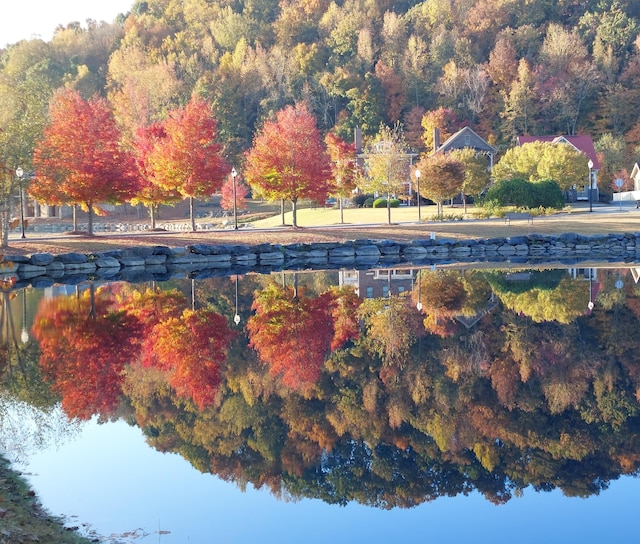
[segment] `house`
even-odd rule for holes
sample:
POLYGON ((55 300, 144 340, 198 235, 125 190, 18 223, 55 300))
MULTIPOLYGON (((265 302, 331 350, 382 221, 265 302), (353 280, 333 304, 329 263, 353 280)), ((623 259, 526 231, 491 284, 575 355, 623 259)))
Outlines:
POLYGON ((575 187, 575 191, 569 200, 588 200, 591 202, 597 202, 599 198, 597 180, 597 176, 601 166, 591 136, 587 135, 560 135, 556 136, 521 136, 517 137, 517 144, 520 146, 527 143, 538 142, 544 142, 556 144, 563 143, 571 145, 576 150, 585 154, 589 160, 589 182, 581 186, 575 187), (589 193, 589 187, 592 191, 591 196, 589 193))
POLYGON ((457 149, 471 148, 480 154, 486 155, 489 160, 489 171, 493 166, 495 157, 498 151, 469 127, 465 127, 460 130, 451 136, 441 144, 440 141, 440 132, 438 128, 434 129, 434 153, 446 152, 457 149))

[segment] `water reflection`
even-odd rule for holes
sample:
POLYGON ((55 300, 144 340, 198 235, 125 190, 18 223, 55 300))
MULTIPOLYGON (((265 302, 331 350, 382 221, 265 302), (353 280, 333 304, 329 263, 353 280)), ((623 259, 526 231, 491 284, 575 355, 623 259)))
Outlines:
POLYGON ((88 284, 67 295, 41 297, 25 344, 18 327, 3 327, 17 313, 10 311, 12 293, 3 292, 2 399, 25 402, 45 412, 60 403, 69 419, 121 419, 141 427, 152 448, 179 453, 199 470, 245 486, 266 487, 279 497, 314 497, 336 505, 353 501, 381 508, 409 507, 438 498, 477 490, 493 503, 504 503, 530 485, 539 490, 561 489, 567 496, 595 495, 621 474, 637 474, 640 457, 639 411, 640 362, 636 356, 640 293, 632 271, 596 269, 542 270, 422 270, 337 272, 220 278, 163 285, 88 284))

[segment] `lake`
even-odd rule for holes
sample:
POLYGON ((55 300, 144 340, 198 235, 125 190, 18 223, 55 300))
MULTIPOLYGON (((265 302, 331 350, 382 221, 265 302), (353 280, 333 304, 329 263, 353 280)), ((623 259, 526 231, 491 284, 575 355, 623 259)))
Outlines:
POLYGON ((614 268, 480 269, 452 267, 298 272, 140 284, 84 282, 78 285, 2 292, 3 357, 0 361, 0 450, 27 476, 46 508, 86 534, 110 542, 385 542, 403 539, 490 540, 517 533, 517 542, 612 541, 632 538, 636 534, 631 509, 640 490, 636 477, 640 460, 640 360, 637 355, 640 296, 638 269, 627 265, 614 268))

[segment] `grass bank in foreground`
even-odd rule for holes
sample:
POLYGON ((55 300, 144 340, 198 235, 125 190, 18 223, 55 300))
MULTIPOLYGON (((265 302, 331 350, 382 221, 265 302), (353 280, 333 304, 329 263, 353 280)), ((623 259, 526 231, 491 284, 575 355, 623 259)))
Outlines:
POLYGON ((61 520, 51 516, 45 512, 39 504, 35 496, 24 479, 10 468, 8 462, 0 456, 0 544, 17 544, 33 542, 56 544, 84 544, 93 542, 76 534, 71 530, 64 528, 61 520))

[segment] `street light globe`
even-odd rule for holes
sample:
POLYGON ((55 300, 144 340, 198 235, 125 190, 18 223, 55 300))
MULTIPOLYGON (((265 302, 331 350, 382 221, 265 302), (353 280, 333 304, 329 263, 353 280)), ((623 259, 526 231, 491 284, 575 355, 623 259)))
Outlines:
POLYGON ((239 324, 241 319, 239 315, 237 314, 235 314, 234 319, 233 318, 235 324, 237 325, 239 324))
POLYGON ((17 177, 20 178, 22 178, 24 174, 24 171, 21 166, 17 167, 16 172, 15 172, 17 177))

